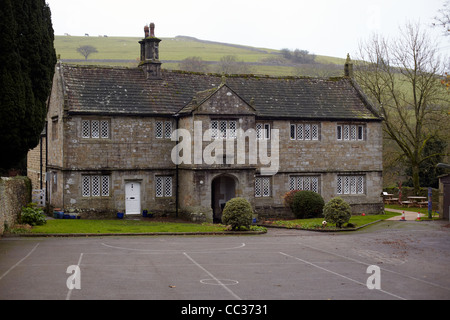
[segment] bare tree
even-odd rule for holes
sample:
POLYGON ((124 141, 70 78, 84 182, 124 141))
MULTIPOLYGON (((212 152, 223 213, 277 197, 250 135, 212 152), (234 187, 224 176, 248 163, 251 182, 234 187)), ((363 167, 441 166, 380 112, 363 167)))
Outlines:
POLYGON ((198 72, 207 73, 209 68, 208 69, 208 64, 204 61, 203 61, 201 57, 197 57, 193 56, 195 57, 189 57, 179 62, 178 66, 180 70, 195 72, 198 72))
POLYGON ((85 57, 85 60, 87 60, 89 55, 90 55, 93 53, 98 53, 97 49, 94 47, 90 45, 86 45, 78 47, 76 51, 85 57))
POLYGON ((379 104, 379 111, 384 118, 384 131, 388 139, 393 140, 400 150, 400 157, 411 167, 413 184, 416 193, 420 190, 419 171, 419 166, 422 162, 437 154, 425 155, 423 151, 429 140, 434 137, 441 137, 449 131, 448 119, 449 95, 447 91, 440 81, 444 73, 444 64, 438 53, 437 44, 432 41, 426 32, 422 30, 418 24, 407 24, 399 38, 390 41, 378 35, 360 46, 360 56, 355 67, 355 78, 367 94, 379 104))
POLYGON ((252 72, 251 68, 249 65, 242 61, 238 61, 238 59, 233 55, 229 55, 222 57, 218 63, 218 71, 219 73, 230 74, 248 74, 252 72))
POLYGON ((438 11, 438 15, 434 18, 435 22, 434 21, 433 26, 443 28, 443 32, 445 36, 450 36, 450 0, 446 0, 442 8, 438 11))

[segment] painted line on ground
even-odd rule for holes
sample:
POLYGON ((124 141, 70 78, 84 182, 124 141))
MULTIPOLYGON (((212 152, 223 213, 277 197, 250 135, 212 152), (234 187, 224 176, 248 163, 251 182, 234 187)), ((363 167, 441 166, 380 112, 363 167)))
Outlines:
POLYGON ((230 289, 228 287, 226 284, 222 283, 222 281, 214 276, 214 275, 202 266, 191 257, 185 252, 182 253, 189 259, 189 260, 206 273, 213 279, 217 282, 218 286, 219 285, 223 288, 229 293, 236 299, 238 300, 242 300, 241 298, 230 289))
MULTIPOLYGON (((418 278, 408 275, 387 269, 383 267, 380 267, 381 270, 392 273, 393 274, 404 277, 421 282, 433 286, 446 290, 450 291, 450 288, 445 287, 435 283, 418 278)), ((322 252, 339 257, 352 261, 368 266, 372 264, 361 261, 356 259, 341 255, 338 254, 333 252, 327 251, 323 249, 313 247, 300 242, 299 243, 299 244, 308 248, 318 251, 322 252)))
MULTIPOLYGON (((297 257, 296 257, 282 252, 278 252, 283 255, 297 260, 307 264, 324 271, 343 278, 352 282, 356 283, 365 287, 367 287, 366 283, 363 283, 357 280, 350 278, 346 276, 333 271, 325 268, 313 263, 297 257)), ((376 290, 385 293, 394 297, 403 300, 407 300, 404 298, 399 296, 381 289, 376 290)))
MULTIPOLYGON (((162 250, 148 249, 143 249, 129 248, 117 246, 109 245, 105 243, 101 243, 103 246, 115 249, 126 250, 142 252, 155 253, 179 253, 184 252, 187 250, 179 249, 173 249, 175 250, 167 249, 162 250)), ((245 243, 241 243, 241 244, 234 247, 223 248, 205 249, 189 250, 189 252, 216 252, 222 250, 232 250, 242 248, 246 246, 245 243)))
MULTIPOLYGON (((70 300, 71 295, 73 290, 73 288, 69 289, 69 290, 66 296, 66 300, 70 300)), ((83 258, 83 253, 81 253, 78 261, 77 266, 80 267, 82 258, 83 258)))
POLYGON ((10 268, 2 275, 0 276, 0 280, 1 280, 10 272, 26 259, 34 252, 39 245, 39 243, 37 243, 33 248, 25 257, 20 260, 14 265, 10 268))

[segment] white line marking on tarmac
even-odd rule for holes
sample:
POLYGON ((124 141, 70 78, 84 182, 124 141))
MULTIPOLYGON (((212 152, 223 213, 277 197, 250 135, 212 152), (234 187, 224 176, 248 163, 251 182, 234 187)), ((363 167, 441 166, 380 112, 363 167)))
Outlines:
MULTIPOLYGON (((380 268, 381 270, 395 274, 401 276, 425 283, 432 286, 438 287, 442 289, 449 290, 450 292, 450 289, 448 288, 435 283, 411 276, 407 275, 397 272, 381 267, 380 268)), ((308 248, 325 253, 336 256, 368 266, 372 264, 368 263, 352 258, 341 255, 328 251, 310 246, 303 243, 299 242, 299 244, 308 248)))
MULTIPOLYGON (((330 270, 322 267, 310 262, 294 256, 282 252, 278 252, 281 254, 288 257, 295 259, 312 266, 327 272, 343 278, 356 283, 365 287, 366 287, 366 283, 363 283, 356 280, 340 274, 330 270)), ((406 299, 394 294, 381 289, 376 289, 379 291, 387 294, 402 300, 406 300, 406 299)))
MULTIPOLYGON (((169 250, 167 249, 163 250, 147 249, 143 249, 129 248, 110 245, 109 245, 105 243, 101 243, 101 245, 111 248, 116 249, 126 250, 144 252, 164 253, 169 252, 176 252, 174 253, 183 252, 187 250, 180 250, 182 249, 174 250, 169 250)), ((245 243, 243 243, 239 245, 234 247, 224 248, 204 249, 193 250, 189 250, 189 252, 216 252, 220 250, 230 250, 237 249, 245 247, 245 243)))
POLYGON ((227 285, 222 282, 211 273, 202 266, 191 257, 185 252, 182 253, 192 262, 198 267, 208 274, 209 276, 217 282, 217 284, 221 286, 232 295, 235 299, 240 300, 242 300, 239 296, 235 294, 232 290, 227 287, 227 285))
MULTIPOLYGON (((70 299, 73 289, 69 289, 69 290, 66 296, 66 300, 70 300, 70 299)), ((77 266, 80 267, 82 258, 83 258, 83 253, 81 253, 79 258, 77 266)))
POLYGON ((0 280, 1 280, 10 272, 31 255, 39 245, 39 243, 37 243, 29 253, 23 258, 10 268, 2 275, 0 276, 0 280))

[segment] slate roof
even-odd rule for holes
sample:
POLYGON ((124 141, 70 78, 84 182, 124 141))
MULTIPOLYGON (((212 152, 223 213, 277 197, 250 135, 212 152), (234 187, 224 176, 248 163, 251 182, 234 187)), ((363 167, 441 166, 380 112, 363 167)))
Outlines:
MULTIPOLYGON (((201 92, 219 87, 223 80, 222 76, 216 75, 163 70, 161 80, 147 80, 142 69, 132 68, 60 65, 65 88, 68 113, 97 114, 150 115, 168 116, 174 115, 190 103, 201 92)), ((364 120, 381 120, 359 89, 355 86, 352 80, 344 77, 331 79, 252 76, 243 75, 226 77, 226 84, 245 101, 255 107, 257 117, 266 118, 329 119, 364 120)))

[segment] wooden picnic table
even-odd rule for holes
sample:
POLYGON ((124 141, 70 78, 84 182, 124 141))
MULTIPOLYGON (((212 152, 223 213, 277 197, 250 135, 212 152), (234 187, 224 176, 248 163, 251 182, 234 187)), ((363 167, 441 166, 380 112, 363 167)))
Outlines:
POLYGON ((408 199, 412 200, 410 201, 406 201, 403 203, 407 203, 409 208, 410 204, 412 206, 418 205, 417 206, 421 207, 428 204, 428 201, 420 201, 422 200, 426 200, 427 198, 428 197, 418 196, 409 196, 408 199))
POLYGON ((393 204, 398 203, 399 199, 400 198, 389 198, 385 199, 386 203, 391 204, 393 204))
POLYGON ((386 192, 383 192, 382 195, 385 203, 389 204, 393 195, 394 194, 390 194, 386 192))

